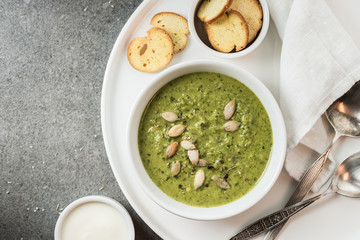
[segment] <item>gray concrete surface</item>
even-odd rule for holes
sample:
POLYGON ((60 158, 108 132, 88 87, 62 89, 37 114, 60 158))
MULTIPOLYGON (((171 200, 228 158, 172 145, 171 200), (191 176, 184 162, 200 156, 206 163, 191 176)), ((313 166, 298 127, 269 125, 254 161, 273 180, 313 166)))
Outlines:
POLYGON ((130 206, 117 184, 109 165, 102 138, 100 114, 101 91, 104 72, 109 55, 115 41, 124 24, 142 0, 84 0, 80 1, 66 0, 2 0, 0 6, 0 231, 0 239, 52 239, 56 221, 62 209, 75 199, 88 195, 97 194, 108 196, 122 203, 130 213, 135 225, 136 239, 155 239, 159 238, 141 219, 130 206))

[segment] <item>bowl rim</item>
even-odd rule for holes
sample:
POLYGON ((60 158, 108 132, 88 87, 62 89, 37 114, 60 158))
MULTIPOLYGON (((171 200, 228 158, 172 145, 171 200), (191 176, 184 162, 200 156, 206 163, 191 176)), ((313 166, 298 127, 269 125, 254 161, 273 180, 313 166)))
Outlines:
POLYGON ((91 195, 83 197, 82 197, 72 202, 68 205, 65 208, 60 214, 55 226, 54 237, 55 240, 61 240, 61 231, 65 220, 68 215, 77 207, 83 204, 93 202, 97 202, 104 203, 112 207, 118 211, 122 216, 127 226, 126 227, 129 231, 129 240, 131 239, 135 239, 135 232, 133 222, 128 212, 123 205, 111 198, 105 196, 97 195, 91 195))
POLYGON ((165 70, 155 77, 152 81, 139 95, 136 100, 129 117, 127 132, 127 148, 130 155, 129 166, 129 170, 143 191, 158 205, 168 211, 179 216, 196 220, 215 220, 222 219, 236 215, 250 208, 263 198, 272 187, 276 181, 282 169, 284 163, 287 143, 285 125, 281 111, 274 97, 263 83, 254 76, 245 70, 233 64, 214 60, 202 59, 204 60, 192 60, 179 63, 165 70), (273 134, 273 146, 270 159, 263 174, 258 182, 251 191, 239 199, 224 205, 209 208, 192 206, 179 202, 168 196, 158 188, 148 175, 142 163, 138 149, 138 127, 144 110, 148 103, 156 92, 164 85, 177 77, 194 72, 202 72, 200 71, 217 72, 233 77, 241 82, 254 92, 260 100, 268 113, 271 122, 273 134), (243 80, 238 80, 241 75, 243 80))
POLYGON ((202 0, 194 0, 188 11, 188 18, 189 28, 191 35, 197 44, 204 50, 209 52, 213 55, 218 57, 225 58, 229 59, 242 57, 254 51, 263 41, 267 34, 269 26, 270 20, 270 15, 268 6, 266 0, 258 0, 262 7, 263 15, 263 24, 258 35, 255 40, 251 44, 251 45, 237 52, 230 53, 226 53, 220 52, 206 45, 200 38, 195 28, 195 23, 194 19, 198 5, 202 0))

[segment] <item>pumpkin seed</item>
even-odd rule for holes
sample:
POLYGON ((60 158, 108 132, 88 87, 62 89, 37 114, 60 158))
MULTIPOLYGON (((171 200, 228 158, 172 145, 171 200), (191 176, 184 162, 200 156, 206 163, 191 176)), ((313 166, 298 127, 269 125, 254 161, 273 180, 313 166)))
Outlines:
POLYGON ((197 166, 202 167, 209 166, 210 165, 208 161, 207 163, 207 161, 203 159, 199 159, 198 164, 197 162, 197 166))
POLYGON ((235 100, 233 100, 228 103, 227 104, 224 109, 224 116, 225 120, 229 120, 234 114, 235 110, 235 104, 236 104, 235 100))
POLYGON ((191 142, 186 140, 182 140, 180 144, 182 148, 184 148, 186 150, 192 150, 196 149, 195 145, 191 142))
POLYGON ((178 120, 179 120, 181 119, 177 116, 178 115, 172 112, 165 112, 161 114, 163 115, 162 116, 166 121, 170 122, 174 122, 178 120))
POLYGON ((233 132, 237 130, 239 128, 240 124, 240 122, 234 121, 229 121, 227 122, 223 125, 223 127, 224 129, 229 132, 233 132))
POLYGON ((197 189, 202 186, 203 183, 205 179, 205 174, 204 170, 201 169, 197 171, 194 178, 194 188, 197 189))
POLYGON ((168 147, 166 151, 165 158, 167 159, 171 157, 176 153, 178 149, 178 144, 179 146, 178 142, 175 142, 171 143, 168 147))
POLYGON ((193 165, 196 166, 199 160, 199 151, 197 150, 189 150, 187 153, 190 160, 193 165))
POLYGON ((169 130, 168 135, 171 137, 176 137, 181 135, 185 130, 185 126, 181 124, 179 124, 174 126, 169 130))
POLYGON ((212 179, 216 184, 216 185, 222 189, 229 189, 230 187, 230 185, 222 178, 218 176, 214 175, 212 178, 212 179))
POLYGON ((175 175, 179 174, 181 167, 181 165, 179 161, 175 161, 177 162, 173 162, 171 166, 171 175, 173 176, 177 176, 175 175))

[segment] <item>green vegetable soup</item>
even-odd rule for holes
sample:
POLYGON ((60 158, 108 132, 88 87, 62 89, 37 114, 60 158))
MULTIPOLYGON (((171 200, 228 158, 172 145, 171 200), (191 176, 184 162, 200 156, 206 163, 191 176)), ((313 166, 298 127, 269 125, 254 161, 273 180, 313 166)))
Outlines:
POLYGON ((263 105, 254 93, 242 83, 233 78, 222 74, 209 72, 197 72, 182 76, 173 80, 160 89, 151 100, 144 112, 140 123, 138 135, 138 146, 143 165, 151 179, 165 194, 178 201, 192 206, 209 207, 223 205, 238 199, 248 193, 256 184, 261 177, 267 165, 272 150, 272 129, 268 115, 263 105), (195 146, 201 160, 207 164, 195 163, 189 159, 188 151, 180 145, 184 139, 195 146), (231 100, 235 100, 235 110, 229 120, 224 119, 224 109, 231 100), (169 130, 176 125, 183 125, 186 129, 178 136, 169 137, 169 130), (239 123, 235 130, 230 131, 224 130, 224 124, 231 121, 239 123), (204 176, 200 181, 200 186, 194 186, 195 177, 198 170, 203 170, 204 176), (173 122, 166 119, 161 115, 166 112, 176 113, 177 120, 173 122), (175 142, 179 143, 177 149, 171 148, 172 152, 169 156, 169 146, 175 142), (220 187, 215 178, 219 179, 227 184, 227 187, 220 187), (179 168, 174 173, 173 166, 176 161, 179 168))

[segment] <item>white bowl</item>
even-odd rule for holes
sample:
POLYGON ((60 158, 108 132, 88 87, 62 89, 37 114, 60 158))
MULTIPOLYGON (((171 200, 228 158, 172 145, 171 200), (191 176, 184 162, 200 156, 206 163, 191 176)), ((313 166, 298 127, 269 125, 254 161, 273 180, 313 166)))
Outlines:
POLYGON ((203 28, 203 24, 196 14, 202 0, 194 0, 190 8, 188 15, 188 21, 191 35, 197 44, 206 51, 218 57, 227 58, 235 58, 244 56, 255 50, 263 41, 267 33, 269 27, 270 17, 269 10, 267 5, 266 0, 259 0, 260 5, 261 3, 263 14, 263 23, 262 27, 255 40, 248 46, 242 50, 237 52, 226 53, 220 52, 214 49, 211 45, 205 32, 203 28))
POLYGON ((225 218, 232 216, 244 211, 252 206, 260 200, 272 187, 282 169, 285 156, 286 146, 286 134, 285 127, 282 115, 276 101, 268 90, 259 80, 249 73, 242 69, 234 65, 212 60, 194 60, 175 65, 161 72, 152 82, 140 95, 136 102, 130 117, 127 136, 128 140, 128 148, 130 152, 131 159, 129 161, 129 165, 135 180, 137 180, 143 189, 153 201, 165 209, 177 215, 191 219, 204 220, 213 220, 225 218), (149 102, 159 89, 167 83, 180 76, 190 73, 199 71, 214 72, 225 74, 239 80, 255 93, 264 106, 269 116, 272 127, 273 137, 273 145, 271 155, 265 171, 255 187, 249 193, 237 200, 222 206, 205 208, 190 206, 177 201, 169 197, 158 188, 152 181, 148 175, 142 163, 138 149, 138 129, 143 112, 149 102))
MULTIPOLYGON (((62 235, 62 229, 68 219, 67 218, 70 214, 74 212, 74 210, 84 204, 89 203, 103 203, 113 208, 113 211, 116 211, 121 215, 122 219, 119 225, 116 226, 117 229, 122 228, 126 240, 135 240, 135 233, 133 223, 131 218, 127 211, 121 204, 114 200, 110 198, 104 196, 96 195, 91 196, 87 196, 76 200, 68 205, 63 211, 60 215, 55 226, 54 237, 55 240, 63 240, 62 235)), ((93 222, 91 220, 92 215, 93 217, 97 213, 90 213, 86 212, 87 218, 88 216, 87 223, 93 222)), ((99 220, 95 220, 95 221, 102 222, 99 220)), ((112 211, 110 209, 107 211, 112 211)), ((108 226, 106 226, 109 230, 108 226)))

